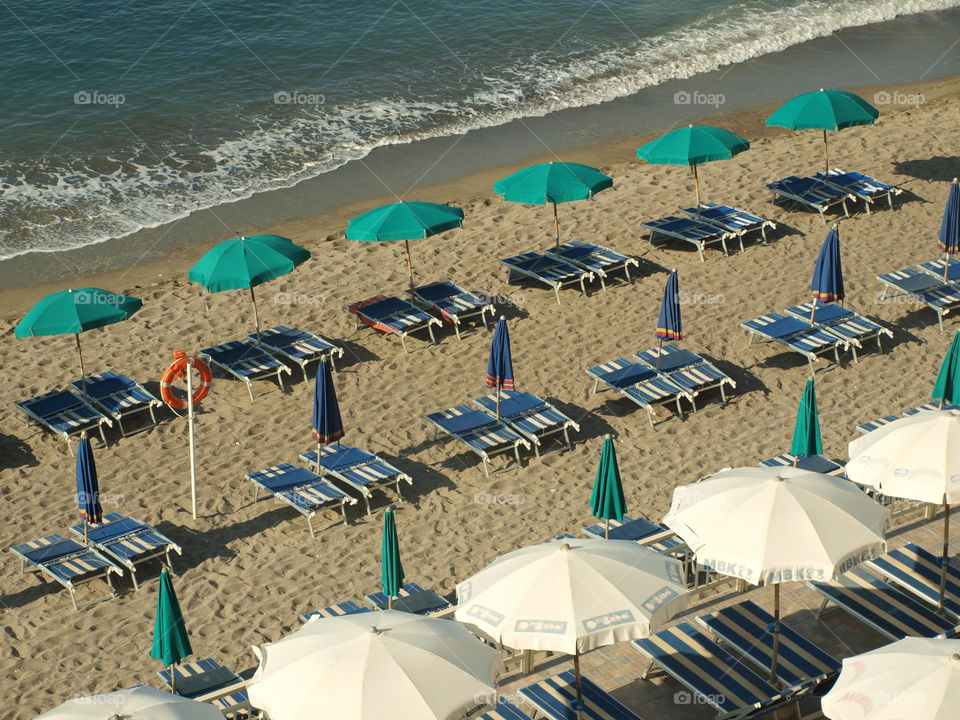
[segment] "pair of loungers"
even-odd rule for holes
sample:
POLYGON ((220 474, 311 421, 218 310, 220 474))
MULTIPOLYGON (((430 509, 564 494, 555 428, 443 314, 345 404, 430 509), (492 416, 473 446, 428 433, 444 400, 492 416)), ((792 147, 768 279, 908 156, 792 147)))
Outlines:
POLYGON ((847 172, 837 168, 826 172, 819 172, 810 177, 791 176, 769 183, 765 187, 773 193, 773 202, 784 201, 802 205, 818 212, 826 223, 825 211, 838 206, 843 210, 844 217, 850 214, 846 202, 863 202, 868 215, 874 203, 885 197, 889 208, 893 209, 893 196, 901 194, 901 189, 881 182, 865 174, 853 171, 847 172))
POLYGON ((651 427, 654 427, 654 410, 657 405, 674 404, 680 417, 684 418, 680 398, 689 402, 696 412, 696 398, 699 394, 712 389, 720 389, 722 400, 726 404, 725 385, 735 389, 735 382, 718 368, 700 355, 672 344, 666 344, 661 347, 634 354, 633 359, 621 358, 587 369, 586 373, 595 380, 593 392, 597 392, 601 385, 606 389, 614 390, 646 410, 651 427))
POLYGON ((919 304, 927 306, 936 313, 941 332, 943 332, 943 317, 960 307, 960 262, 951 258, 946 265, 943 259, 922 263, 918 266, 920 270, 907 268, 877 276, 877 280, 885 286, 880 299, 881 303, 889 297, 910 297, 919 304), (944 281, 944 272, 945 266, 947 273, 944 281))
MULTIPOLYGON (((424 615, 428 615, 450 609, 451 605, 447 600, 432 590, 425 589, 418 584, 413 582, 403 584, 393 602, 393 609, 424 615)), ((365 595, 366 601, 370 607, 364 607, 354 600, 344 601, 324 608, 303 613, 299 617, 300 621, 306 623, 315 619, 328 618, 386 609, 388 605, 387 597, 381 592, 365 595)))
POLYGON ((254 712, 251 707, 245 681, 241 676, 211 658, 205 658, 185 663, 179 663, 158 672, 158 676, 165 687, 180 696, 200 702, 207 702, 213 705, 229 720, 237 720, 251 716, 254 712))
POLYGON ((857 430, 863 433, 867 433, 903 417, 909 417, 921 412, 930 411, 957 409, 956 406, 948 404, 942 404, 938 401, 931 401, 905 411, 898 415, 891 414, 862 423, 857 426, 857 430))
POLYGON ((379 456, 341 443, 322 447, 318 468, 316 450, 304 453, 299 457, 313 469, 298 467, 286 462, 244 476, 256 486, 255 502, 262 491, 294 509, 306 518, 311 536, 315 536, 313 518, 320 509, 330 506, 340 510, 344 525, 347 524, 346 506, 356 504, 359 500, 333 483, 334 479, 355 492, 364 500, 368 516, 371 511, 369 500, 376 486, 391 486, 402 500, 401 483, 412 484, 412 478, 379 456))
POLYGON ((701 261, 705 261, 703 250, 709 246, 719 244, 725 256, 729 254, 727 242, 734 240, 738 242, 741 252, 744 250, 744 239, 751 233, 759 234, 762 240, 766 241, 766 228, 775 229, 776 225, 771 221, 734 207, 712 203, 706 203, 682 211, 685 216, 670 216, 643 223, 650 231, 648 239, 652 246, 655 237, 662 236, 692 244, 697 250, 701 261))

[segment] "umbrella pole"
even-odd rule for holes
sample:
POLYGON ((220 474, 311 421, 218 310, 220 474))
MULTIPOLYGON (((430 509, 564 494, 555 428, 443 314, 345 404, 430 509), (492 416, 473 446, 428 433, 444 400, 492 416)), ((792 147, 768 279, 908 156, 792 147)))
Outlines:
POLYGON ((84 518, 84 544, 87 544, 88 540, 88 523, 86 518, 84 518))
POLYGON ((250 290, 250 294, 253 305, 255 321, 257 339, 259 340, 260 334, 260 325, 258 311, 253 287, 251 285, 250 290))
POLYGON ((197 494, 194 429, 194 412, 192 372, 194 359, 188 357, 186 372, 188 424, 189 461, 190 467, 191 495, 191 509, 193 519, 197 519, 197 494))
POLYGON ((576 706, 575 708, 578 720, 581 718, 582 708, 583 708, 582 691, 580 664, 580 658, 579 647, 577 646, 574 656, 575 682, 576 688, 576 706))
POLYGON ((75 337, 76 345, 79 362, 81 373, 81 379, 82 393, 86 398, 86 377, 84 367, 79 333, 75 333, 75 337))
POLYGON ((501 389, 499 381, 496 388, 496 419, 500 421, 500 407, 501 393, 501 389))
POLYGON ((407 259, 407 263, 409 286, 412 290, 414 286, 412 258, 409 244, 409 240, 405 240, 406 255, 407 259))
POLYGON ((950 257, 948 253, 945 253, 944 258, 944 272, 943 279, 945 283, 948 281, 949 261, 950 257))
POLYGON ((950 506, 946 501, 946 494, 943 502, 944 512, 943 535, 943 548, 938 605, 938 611, 944 614, 944 604, 949 558, 949 528, 950 506))
POLYGON ((823 128, 823 147, 825 166, 825 172, 829 173, 830 168, 829 165, 828 142, 827 139, 827 130, 823 128))
POLYGON ((815 296, 814 298, 811 311, 809 323, 812 325, 814 321, 817 302, 817 300, 815 296))
POLYGON ((697 164, 693 164, 692 167, 695 186, 697 209, 698 218, 699 217, 701 200, 700 199, 700 188, 697 168, 697 164))
POLYGON ((659 341, 659 348, 656 361, 656 370, 659 372, 661 358, 662 352, 663 340, 662 337, 659 341))
POLYGON ((555 236, 556 248, 559 254, 560 239, 560 235, 558 213, 557 203, 553 201, 553 208, 555 231, 555 236))
POLYGON ((175 686, 176 678, 176 662, 170 666, 170 681, 171 693, 176 694, 175 686))
POLYGON ((778 657, 780 641, 780 593, 779 582, 774 585, 774 620, 772 632, 773 632, 772 659, 770 679, 772 685, 779 687, 777 676, 778 657))

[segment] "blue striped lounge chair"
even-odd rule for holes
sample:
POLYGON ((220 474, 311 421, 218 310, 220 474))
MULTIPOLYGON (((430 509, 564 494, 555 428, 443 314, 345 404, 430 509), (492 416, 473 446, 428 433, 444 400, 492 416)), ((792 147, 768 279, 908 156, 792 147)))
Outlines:
MULTIPOLYGON (((610 520, 609 539, 615 539, 633 541, 638 541, 654 534, 663 532, 667 529, 659 524, 644 518, 633 518, 625 514, 622 521, 610 520)), ((605 539, 605 523, 599 523, 583 528, 583 532, 586 536, 596 539, 605 539)))
POLYGON ((469 318, 479 318, 485 329, 489 329, 487 314, 492 319, 496 311, 494 305, 485 297, 468 291, 450 281, 443 281, 403 291, 411 298, 413 303, 436 313, 446 322, 453 326, 457 339, 461 339, 461 327, 469 318))
POLYGON ((647 411, 649 424, 654 428, 654 406, 674 403, 681 420, 684 417, 679 398, 684 397, 692 403, 693 399, 684 389, 674 382, 651 368, 624 358, 620 358, 588 369, 586 373, 595 380, 592 392, 596 393, 602 384, 607 389, 615 390, 647 411))
POLYGON ((557 258, 535 252, 530 252, 498 261, 508 268, 508 282, 515 282, 518 277, 531 279, 546 285, 554 290, 558 304, 561 304, 559 291, 565 287, 579 285, 583 296, 588 296, 585 284, 586 280, 593 280, 593 273, 583 268, 557 258))
POLYGON ((239 675, 211 658, 205 658, 200 660, 174 665, 158 672, 162 684, 169 690, 173 690, 177 695, 198 701, 211 703, 228 719, 238 719, 250 716, 251 707, 244 679, 239 675))
POLYGON ((901 415, 891 414, 862 423, 857 426, 857 430, 865 434, 903 417, 908 417, 921 412, 943 410, 960 409, 960 407, 945 403, 941 405, 940 401, 931 401, 905 411, 901 415))
POLYGON ((867 214, 870 214, 871 206, 877 199, 885 197, 888 203, 888 208, 893 210, 893 196, 902 194, 902 189, 879 181, 868 175, 854 171, 847 172, 836 168, 826 172, 822 171, 816 173, 813 177, 824 182, 840 191, 848 193, 863 201, 867 214))
POLYGON ((126 376, 109 371, 70 383, 74 389, 91 401, 107 415, 117 421, 122 436, 127 436, 123 426, 123 418, 129 415, 148 411, 153 425, 157 423, 154 408, 160 407, 164 404, 137 382, 126 376))
POLYGON ((766 467, 794 467, 812 472, 836 476, 842 475, 845 470, 844 466, 820 455, 813 455, 799 458, 789 453, 785 453, 763 460, 759 464, 766 467))
POLYGON ((329 360, 334 370, 336 369, 335 358, 343 356, 343 348, 337 346, 324 337, 299 329, 282 326, 276 326, 266 330, 248 335, 247 339, 263 348, 269 353, 284 357, 300 365, 305 382, 308 378, 307 369, 308 364, 325 359, 329 360))
POLYGON ((707 246, 720 243, 724 255, 728 255, 727 239, 740 239, 733 233, 722 229, 716 225, 689 217, 669 216, 660 219, 644 222, 643 226, 649 229, 648 242, 653 246, 655 237, 659 235, 678 240, 694 245, 698 252, 701 261, 705 261, 703 251, 707 246))
POLYGON ((852 353, 854 362, 858 362, 857 348, 862 348, 865 342, 875 339, 879 351, 882 351, 881 337, 885 335, 892 339, 893 332, 874 321, 854 311, 835 304, 817 304, 815 310, 812 302, 790 307, 786 310, 787 314, 808 322, 813 311, 813 325, 845 340, 852 353))
POLYGON ((943 317, 960 306, 960 285, 948 282, 944 283, 942 279, 925 272, 921 272, 908 268, 877 276, 877 280, 885 286, 880 298, 881 302, 887 298, 890 291, 895 291, 890 297, 906 296, 912 298, 920 304, 925 305, 936 312, 940 329, 943 333, 943 317))
POLYGON ((497 695, 496 700, 495 707, 478 716, 476 720, 534 720, 528 714, 518 708, 506 698, 501 695, 497 695))
POLYGON ((544 250, 545 254, 576 266, 594 274, 600 280, 603 291, 607 289, 606 280, 612 273, 623 272, 628 283, 633 282, 630 272, 631 265, 639 269, 641 261, 637 258, 625 255, 606 247, 594 244, 577 241, 572 241, 544 250))
POLYGON ((696 207, 683 209, 684 214, 695 219, 709 223, 737 236, 743 249, 742 241, 750 232, 758 232, 764 242, 767 238, 766 233, 767 228, 776 229, 776 224, 771 220, 754 215, 738 208, 714 203, 704 203, 696 207))
POLYGON ((675 679, 690 692, 675 694, 675 701, 679 704, 678 694, 688 703, 706 704, 715 710, 719 719, 741 719, 781 709, 795 702, 803 688, 795 686, 779 690, 740 660, 735 658, 723 648, 690 623, 683 622, 649 637, 634 641, 634 647, 652 662, 643 677, 657 667, 675 679))
POLYGON ((328 474, 357 491, 365 502, 367 515, 371 513, 369 501, 374 485, 392 485, 398 497, 402 502, 401 482, 406 481, 408 485, 412 485, 412 478, 378 456, 360 449, 339 443, 323 446, 321 453, 321 468, 317 468, 317 453, 314 449, 299 456, 315 471, 328 474))
POLYGON ((39 539, 11 547, 11 552, 21 559, 21 573, 34 572, 61 585, 69 591, 73 607, 77 610, 116 596, 111 577, 112 572, 122 576, 124 570, 94 548, 84 545, 57 533, 39 539), (99 597, 78 605, 76 594, 77 587, 102 577, 106 580, 110 591, 108 595, 99 597))
POLYGON ((529 442, 512 430, 503 422, 484 412, 463 404, 448 409, 429 414, 425 418, 435 426, 434 440, 442 433, 459 441, 480 457, 486 477, 490 475, 489 459, 498 454, 513 452, 517 467, 522 466, 519 449, 521 445, 530 450, 529 442))
POLYGON ((355 614, 373 612, 370 608, 363 607, 355 600, 344 601, 318 610, 310 611, 299 615, 300 621, 304 623, 309 622, 314 619, 318 619, 338 617, 355 614))
POLYGON ((415 331, 427 330, 431 344, 437 344, 433 329, 434 325, 442 327, 441 321, 409 302, 399 298, 379 295, 347 306, 347 311, 355 316, 357 329, 364 324, 388 335, 398 336, 405 353, 413 352, 406 346, 406 337, 415 331))
MULTIPOLYGON (((564 443, 569 451, 573 449, 569 434, 570 430, 580 431, 579 425, 551 404, 530 393, 502 389, 500 399, 500 418, 514 431, 532 443, 536 457, 541 457, 540 447, 545 439, 562 434, 564 443)), ((496 394, 493 393, 473 400, 484 410, 495 415, 497 407, 496 394)))
POLYGON ((765 187, 772 192, 774 204, 780 201, 787 201, 807 207, 819 212, 822 220, 826 223, 825 211, 836 206, 841 206, 844 216, 849 216, 847 205, 847 200, 856 201, 855 195, 839 189, 815 177, 806 177, 788 176, 788 177, 769 183, 765 187))
MULTIPOLYGON (((428 590, 416 583, 404 583, 399 590, 398 595, 393 602, 393 609, 424 615, 430 614, 449 609, 451 605, 447 600, 432 590, 428 590)), ((388 598, 383 592, 377 592, 365 595, 365 599, 375 610, 383 610, 388 608, 388 598)))
MULTIPOLYGON (((158 557, 167 569, 173 570, 170 555, 173 551, 182 556, 182 548, 153 527, 133 518, 127 517, 116 512, 111 512, 104 516, 102 522, 88 525, 86 532, 87 542, 107 556, 129 569, 135 590, 139 588, 137 574, 137 566, 158 557)), ((81 522, 70 527, 71 532, 79 538, 84 538, 84 527, 81 522)))
MULTIPOLYGON (((769 676, 772 665, 775 617, 752 601, 747 600, 697 618, 698 622, 710 633, 738 654, 752 662, 760 675, 769 676)), ((780 625, 777 670, 777 679, 786 686, 819 685, 825 681, 834 678, 841 670, 841 662, 786 624, 781 620, 780 625)))
MULTIPOLYGON (((899 587, 909 592, 932 607, 939 607, 941 564, 943 558, 913 543, 910 543, 867 562, 867 566, 899 587)), ((946 589, 944 597, 944 609, 956 618, 960 618, 960 570, 954 565, 948 563, 946 589)))
POLYGON ((581 694, 584 707, 578 716, 576 708, 576 678, 573 670, 567 670, 561 673, 520 689, 519 694, 539 713, 549 720, 639 720, 638 715, 588 678, 581 675, 581 694))
POLYGON ((20 410, 31 420, 66 440, 69 453, 73 456, 73 451, 70 438, 87 430, 99 431, 103 444, 107 444, 103 426, 112 426, 112 421, 79 394, 68 390, 53 390, 34 398, 15 403, 16 407, 20 410))
POLYGON ((839 349, 848 345, 847 341, 837 336, 798 318, 788 317, 775 312, 772 312, 740 324, 749 334, 749 345, 758 337, 763 341, 777 343, 804 356, 809 363, 811 375, 814 371, 814 362, 820 359, 821 355, 833 353, 836 364, 840 365, 839 349))
POLYGON ((736 382, 703 357, 689 350, 680 348, 671 342, 660 347, 638 353, 634 356, 642 363, 654 369, 684 390, 689 395, 694 411, 697 410, 695 399, 700 393, 719 388, 723 404, 727 402, 724 386, 728 385, 735 390, 736 382))
POLYGON ((275 377, 283 391, 282 373, 291 374, 290 369, 276 358, 249 340, 237 340, 201 350, 199 354, 204 361, 225 373, 245 383, 252 403, 254 399, 251 381, 275 377))
POLYGON ((863 568, 857 566, 833 581, 815 581, 807 584, 824 597, 816 616, 821 617, 831 602, 892 641, 908 637, 956 637, 958 629, 954 622, 940 615, 931 607, 906 594, 863 568))
POLYGON ((947 270, 947 282, 954 283, 960 281, 960 261, 951 257, 946 262, 943 258, 919 264, 918 267, 924 272, 934 276, 941 280, 944 278, 944 269, 946 264, 947 270))
POLYGON ((343 521, 343 525, 347 525, 346 504, 356 504, 357 500, 348 495, 324 478, 308 469, 296 467, 289 463, 282 463, 276 466, 248 474, 244 476, 256 486, 255 503, 259 498, 261 489, 276 498, 279 502, 289 505, 306 517, 311 536, 315 536, 313 518, 317 510, 328 505, 339 505, 343 521))

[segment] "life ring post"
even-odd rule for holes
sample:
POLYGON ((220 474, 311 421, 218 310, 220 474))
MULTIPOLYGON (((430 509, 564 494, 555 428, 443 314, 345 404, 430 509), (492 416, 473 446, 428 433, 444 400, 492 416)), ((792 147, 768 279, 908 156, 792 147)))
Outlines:
POLYGON ((162 400, 174 410, 187 409, 191 491, 191 510, 193 518, 197 519, 197 495, 194 420, 196 406, 209 394, 212 386, 212 371, 205 361, 196 355, 189 356, 181 349, 176 349, 173 355, 173 361, 162 374, 160 386, 162 400), (174 381, 185 377, 187 389, 185 400, 173 392, 174 381), (194 368, 199 373, 201 384, 195 391, 193 373, 194 368))
POLYGON ((197 520, 197 494, 196 471, 195 441, 194 428, 194 401, 193 392, 192 373, 194 362, 194 358, 187 358, 187 365, 186 379, 187 389, 188 425, 189 460, 191 488, 191 507, 193 520, 197 520))

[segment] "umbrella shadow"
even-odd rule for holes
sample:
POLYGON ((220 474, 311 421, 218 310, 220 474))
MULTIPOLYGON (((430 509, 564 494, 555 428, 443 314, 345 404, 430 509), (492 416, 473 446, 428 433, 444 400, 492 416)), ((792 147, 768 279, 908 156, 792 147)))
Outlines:
POLYGON ((770 396, 770 389, 756 374, 741 366, 725 360, 721 360, 701 352, 702 357, 712 363, 722 372, 731 378, 736 384, 736 388, 724 388, 727 395, 727 404, 734 402, 738 398, 753 392, 761 392, 765 398, 770 396))
POLYGON ((566 415, 580 426, 580 432, 570 429, 571 442, 575 446, 579 443, 584 443, 592 439, 609 435, 616 437, 619 433, 605 419, 594 412, 586 409, 581 406, 562 401, 554 397, 550 396, 545 399, 553 405, 562 413, 566 415))
POLYGON ((344 355, 336 360, 337 372, 357 372, 354 366, 363 363, 375 362, 381 360, 381 357, 364 346, 356 342, 339 338, 335 343, 344 349, 344 355))
MULTIPOLYGON (((821 215, 817 209, 791 199, 782 199, 777 202, 770 202, 773 207, 786 212, 801 213, 807 215, 821 215)), ((849 216, 843 213, 843 204, 839 203, 823 212, 824 227, 828 227, 834 222, 844 219, 849 216)), ((855 213, 860 203, 855 203, 847 198, 847 206, 851 216, 855 213)), ((778 222, 778 231, 780 227, 780 223, 778 222)), ((805 234, 797 231, 801 235, 805 234)))
MULTIPOLYGON (((446 476, 424 463, 412 460, 408 457, 400 457, 378 451, 377 455, 408 475, 413 479, 413 484, 400 483, 403 501, 416 505, 422 497, 440 488, 454 489, 457 485, 446 476)), ((383 487, 373 489, 379 494, 387 497, 388 501, 375 504, 371 499, 371 509, 393 503, 394 492, 390 489, 383 487)))
MULTIPOLYGON (((508 320, 519 320, 529 318, 529 313, 523 308, 522 293, 517 298, 513 297, 520 291, 515 291, 510 293, 493 296, 489 296, 496 309, 498 316, 508 320)), ((491 334, 496 325, 496 319, 493 318, 489 321, 491 326, 491 334)))
MULTIPOLYGON (((890 328, 894 333, 893 342, 894 346, 903 342, 913 342, 921 346, 925 341, 908 330, 924 330, 937 323, 934 311, 918 303, 913 303, 911 298, 900 296, 893 299, 911 303, 913 307, 903 315, 898 323, 890 328)), ((947 316, 943 318, 944 334, 949 333, 960 317, 953 317, 947 316)))
POLYGON ((760 236, 754 238, 751 244, 746 246, 746 250, 752 247, 762 247, 792 236, 805 237, 806 233, 792 225, 780 220, 776 220, 776 228, 768 230, 766 240, 763 240, 760 236))
POLYGON ((935 156, 930 158, 901 161, 893 163, 895 173, 909 176, 924 180, 938 182, 950 182, 955 178, 960 176, 960 156, 935 156))
POLYGON ((27 443, 17 436, 4 433, 0 433, 0 469, 23 467, 37 467, 39 463, 31 448, 27 443))

